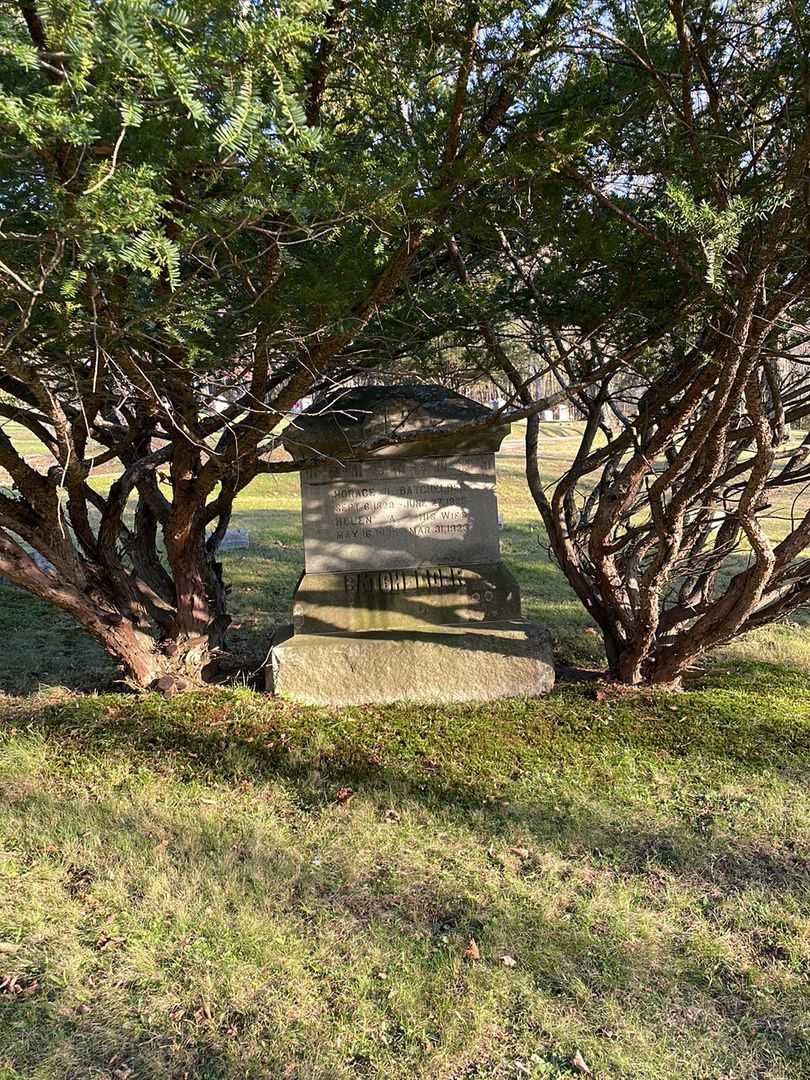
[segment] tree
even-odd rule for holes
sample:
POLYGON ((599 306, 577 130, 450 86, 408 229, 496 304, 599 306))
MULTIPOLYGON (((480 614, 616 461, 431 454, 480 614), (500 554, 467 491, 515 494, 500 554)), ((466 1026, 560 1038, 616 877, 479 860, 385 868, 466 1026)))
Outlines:
POLYGON ((538 64, 552 64, 570 4, 432 3, 415 0, 405 5, 298 0, 279 6, 203 0, 187 8, 160 0, 22 0, 0 12, 0 237, 0 422, 22 424, 51 456, 43 468, 25 460, 0 425, 0 466, 11 482, 0 490, 0 575, 64 609, 122 663, 135 686, 200 680, 221 647, 229 621, 221 566, 216 557, 236 495, 260 473, 291 467, 270 457, 299 397, 376 361, 356 343, 401 290, 418 256, 429 263, 462 204, 468 214, 480 178, 509 155, 510 136, 527 104, 538 64), (93 477, 102 466, 116 469, 109 489, 93 477))
POLYGON ((541 482, 536 414, 527 423, 527 478, 556 559, 603 634, 611 674, 625 682, 673 683, 708 649, 786 615, 810 597, 810 514, 792 514, 776 540, 768 527, 774 492, 789 492, 797 501, 807 487, 810 440, 792 441, 789 425, 810 415, 807 320, 810 313, 810 252, 807 225, 810 200, 810 24, 805 7, 791 3, 649 1, 638 5, 606 4, 598 21, 582 20, 565 46, 574 58, 566 73, 569 106, 563 131, 545 132, 542 112, 527 112, 515 136, 526 148, 494 194, 485 228, 479 223, 460 237, 459 278, 467 290, 467 329, 475 328, 492 371, 502 371, 515 399, 529 402, 531 379, 513 361, 517 339, 532 371, 551 369, 587 422, 572 468, 548 491, 541 482))

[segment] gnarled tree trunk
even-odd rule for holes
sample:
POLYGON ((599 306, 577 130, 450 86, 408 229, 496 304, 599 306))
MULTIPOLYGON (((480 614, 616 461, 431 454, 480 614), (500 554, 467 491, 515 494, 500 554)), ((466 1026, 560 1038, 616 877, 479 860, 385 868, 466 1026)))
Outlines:
MULTIPOLYGON (((168 604, 160 608, 161 617, 159 626, 148 615, 149 604, 136 599, 138 588, 148 589, 144 582, 131 577, 125 590, 120 583, 112 587, 103 567, 82 560, 79 573, 75 565, 62 558, 55 546, 44 541, 37 545, 38 560, 22 547, 6 529, 0 529, 0 575, 65 612, 121 664, 125 681, 138 688, 156 688, 168 692, 199 685, 211 674, 213 665, 222 646, 229 619, 224 607, 224 590, 209 591, 202 576, 207 568, 210 576, 219 580, 219 572, 206 553, 200 554, 199 547, 190 547, 177 556, 182 581, 197 580, 201 588, 187 604, 196 613, 193 627, 170 615, 168 604)), ((38 539, 30 535, 29 542, 38 539)))

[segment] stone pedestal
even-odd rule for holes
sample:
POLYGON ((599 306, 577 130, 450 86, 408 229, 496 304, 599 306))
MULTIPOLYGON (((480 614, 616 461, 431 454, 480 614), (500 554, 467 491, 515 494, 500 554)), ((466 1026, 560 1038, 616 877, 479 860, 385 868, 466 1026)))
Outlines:
POLYGON ((353 389, 300 415, 284 440, 294 458, 319 456, 323 464, 301 470, 305 568, 295 593, 292 626, 276 637, 267 670, 267 686, 272 692, 302 702, 334 706, 368 702, 481 700, 546 693, 555 682, 548 636, 543 628, 522 620, 518 585, 500 559, 494 454, 509 427, 502 424, 466 433, 462 428, 488 418, 489 410, 440 386, 353 389), (419 432, 436 427, 462 427, 442 456, 419 432), (364 460, 340 462, 380 436, 407 437, 364 460))
POLYGON ((290 627, 276 637, 267 671, 267 688, 280 696, 306 704, 337 707, 362 704, 407 701, 434 703, 494 700, 507 697, 543 695, 554 687, 555 675, 548 634, 542 626, 520 620, 482 624, 474 628, 455 626, 333 634, 293 634, 290 627))
POLYGON ((293 606, 293 628, 295 632, 320 634, 380 630, 417 629, 458 624, 475 627, 479 623, 521 619, 519 587, 512 574, 502 562, 462 566, 452 565, 358 572, 302 575, 296 590, 293 606))

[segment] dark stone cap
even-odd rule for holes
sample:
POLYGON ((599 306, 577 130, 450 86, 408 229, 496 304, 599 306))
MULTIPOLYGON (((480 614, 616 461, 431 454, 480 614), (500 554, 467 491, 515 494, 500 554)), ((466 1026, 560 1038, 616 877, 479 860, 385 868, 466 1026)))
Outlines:
POLYGON ((447 430, 447 437, 438 442, 426 439, 412 438, 380 448, 374 456, 397 457, 438 457, 496 451, 511 427, 508 422, 500 422, 479 430, 451 435, 455 428, 484 421, 492 416, 492 409, 438 384, 411 384, 392 386, 368 386, 349 389, 317 401, 294 419, 284 433, 284 446, 294 459, 305 458, 317 454, 340 458, 351 454, 355 447, 394 437, 412 436, 423 429, 447 430))

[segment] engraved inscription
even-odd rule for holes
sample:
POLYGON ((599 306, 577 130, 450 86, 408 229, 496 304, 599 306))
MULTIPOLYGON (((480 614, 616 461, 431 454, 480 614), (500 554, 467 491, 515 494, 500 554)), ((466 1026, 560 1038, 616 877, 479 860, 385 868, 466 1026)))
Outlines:
POLYGON ((466 493, 455 483, 438 480, 431 483, 369 487, 352 487, 344 485, 328 490, 326 497, 333 504, 335 540, 346 540, 391 536, 394 530, 403 530, 415 536, 450 535, 464 532, 468 526, 471 506, 465 504, 466 493))
POLYGON ((320 466, 302 473, 302 487, 305 553, 308 572, 403 568, 442 564, 457 560, 466 562, 493 561, 499 558, 495 493, 494 456, 486 454, 437 459, 356 462, 344 469, 320 466))
POLYGON ((452 567, 430 567, 420 569, 384 571, 344 575, 344 588, 347 593, 396 592, 411 590, 462 589, 465 585, 464 569, 452 567))

